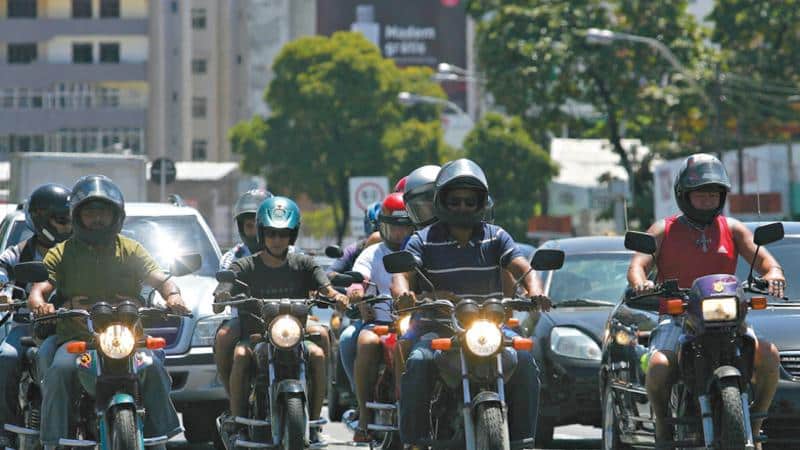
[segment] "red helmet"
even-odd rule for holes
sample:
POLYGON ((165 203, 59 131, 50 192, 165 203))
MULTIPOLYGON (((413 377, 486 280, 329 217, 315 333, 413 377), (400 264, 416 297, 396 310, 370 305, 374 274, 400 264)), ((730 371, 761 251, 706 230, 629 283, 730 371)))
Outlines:
POLYGON ((399 180, 396 184, 394 188, 394 192, 404 193, 407 177, 408 176, 405 176, 399 180))
POLYGON ((405 203, 403 199, 403 194, 399 192, 395 192, 388 195, 381 204, 381 209, 378 220, 380 234, 384 242, 393 250, 399 250, 406 239, 413 231, 413 224, 405 208, 405 203))

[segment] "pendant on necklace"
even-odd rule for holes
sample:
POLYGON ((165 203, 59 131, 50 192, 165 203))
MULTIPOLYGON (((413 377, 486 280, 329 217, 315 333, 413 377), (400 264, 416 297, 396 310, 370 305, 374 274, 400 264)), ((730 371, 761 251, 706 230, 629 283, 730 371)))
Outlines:
POLYGON ((708 244, 711 243, 711 240, 707 239, 703 230, 700 237, 696 242, 696 245, 701 248, 705 254, 708 250, 708 244))

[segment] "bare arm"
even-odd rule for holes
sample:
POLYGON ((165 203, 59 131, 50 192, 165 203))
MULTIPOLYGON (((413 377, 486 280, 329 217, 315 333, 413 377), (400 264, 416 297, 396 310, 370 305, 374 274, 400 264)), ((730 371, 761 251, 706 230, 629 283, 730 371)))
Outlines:
POLYGON ((28 305, 35 315, 40 316, 53 313, 55 310, 54 306, 45 300, 50 297, 55 287, 50 281, 46 281, 42 282, 33 283, 28 299, 28 305))
POLYGON ((172 279, 162 272, 160 271, 152 271, 147 277, 145 281, 148 285, 156 287, 159 293, 165 301, 168 308, 177 313, 187 314, 190 312, 187 308, 183 300, 179 289, 172 279))
POLYGON ((524 278, 521 283, 529 297, 535 300, 535 301, 543 311, 548 311, 552 308, 549 298, 544 295, 541 281, 531 269, 530 264, 526 258, 522 257, 515 257, 509 264, 506 269, 517 279, 524 276, 524 278))
MULTIPOLYGON (((627 273, 627 278, 630 286, 634 287, 638 291, 644 290, 651 285, 648 279, 648 274, 652 267, 659 250, 657 250, 655 255, 650 255, 638 252, 633 255, 627 273)), ((659 249, 664 237, 664 221, 660 220, 652 225, 646 232, 652 235, 656 240, 656 248, 659 249)))
POLYGON ((390 289, 392 297, 398 300, 398 308, 402 309, 413 305, 416 300, 416 295, 413 293, 416 287, 415 278, 410 271, 406 273, 393 274, 392 279, 392 284, 390 289))

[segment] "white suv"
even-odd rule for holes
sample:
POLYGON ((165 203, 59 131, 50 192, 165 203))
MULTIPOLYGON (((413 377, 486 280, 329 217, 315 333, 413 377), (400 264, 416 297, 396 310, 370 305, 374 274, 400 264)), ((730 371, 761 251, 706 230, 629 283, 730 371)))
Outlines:
MULTIPOLYGON (((171 396, 178 410, 182 412, 186 438, 190 443, 211 442, 216 434, 215 418, 227 405, 227 398, 217 375, 212 346, 215 333, 219 325, 228 317, 224 314, 215 315, 211 308, 213 292, 217 285, 215 274, 219 266, 220 250, 203 217, 194 208, 162 203, 126 203, 126 221, 121 233, 140 242, 162 267, 167 267, 175 256, 198 252, 202 258, 202 267, 193 274, 176 278, 184 300, 193 314, 192 318, 172 318, 163 322, 146 324, 149 334, 166 338, 166 366, 172 378, 171 396)), ((23 210, 16 210, 7 214, 0 226, 0 250, 30 237, 32 233, 26 226, 23 210)), ((156 292, 156 303, 162 301, 156 292)))

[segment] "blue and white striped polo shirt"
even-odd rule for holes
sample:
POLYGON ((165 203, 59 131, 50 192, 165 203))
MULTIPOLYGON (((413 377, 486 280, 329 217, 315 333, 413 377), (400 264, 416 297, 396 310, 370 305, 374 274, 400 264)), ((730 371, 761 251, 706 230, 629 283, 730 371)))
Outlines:
MULTIPOLYGON (((525 257, 516 246, 512 237, 504 230, 496 225, 484 223, 475 227, 471 238, 467 245, 462 247, 450 233, 446 225, 439 222, 413 234, 405 248, 414 255, 438 290, 450 291, 462 297, 478 299, 503 296, 501 269, 507 267, 515 257, 525 257)), ((429 290, 424 280, 418 280, 418 290, 429 290)))

